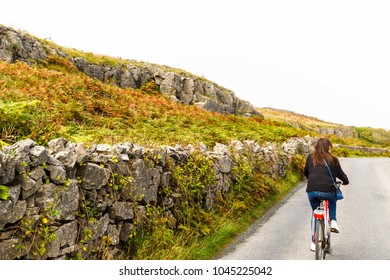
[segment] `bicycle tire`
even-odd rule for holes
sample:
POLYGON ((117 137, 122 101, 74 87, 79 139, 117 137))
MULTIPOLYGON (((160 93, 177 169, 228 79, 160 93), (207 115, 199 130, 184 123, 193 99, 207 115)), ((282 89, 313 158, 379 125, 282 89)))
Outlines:
POLYGON ((330 254, 331 252, 331 234, 330 229, 327 233, 326 246, 325 254, 326 252, 326 254, 330 254))
POLYGON ((324 245, 325 240, 323 220, 318 219, 316 222, 315 239, 315 249, 316 247, 315 254, 316 260, 324 260, 325 256, 325 243, 324 245))

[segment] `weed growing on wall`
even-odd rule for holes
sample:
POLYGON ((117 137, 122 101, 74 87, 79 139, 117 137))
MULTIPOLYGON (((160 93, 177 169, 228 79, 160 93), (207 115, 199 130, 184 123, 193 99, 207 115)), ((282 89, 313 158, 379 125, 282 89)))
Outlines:
POLYGON ((233 207, 231 210, 231 214, 239 214, 249 209, 259 203, 264 198, 271 194, 275 193, 276 191, 274 187, 275 181, 264 173, 263 169, 264 163, 260 160, 254 160, 246 156, 237 159, 232 171, 233 173, 233 183, 231 192, 228 195, 228 199, 233 207))
POLYGON ((127 255, 129 258, 146 259, 184 259, 188 258, 191 245, 199 238, 209 235, 212 231, 214 221, 213 212, 206 212, 203 206, 206 192, 208 188, 214 184, 216 179, 213 170, 213 161, 200 153, 192 153, 186 164, 173 167, 172 175, 173 187, 169 188, 163 188, 159 191, 165 196, 168 196, 175 200, 175 205, 173 209, 169 209, 163 205, 154 205, 148 204, 143 207, 143 212, 142 223, 135 223, 135 228, 127 247, 127 255))
POLYGON ((7 200, 9 197, 8 188, 6 186, 0 185, 0 199, 3 200, 7 200))
POLYGON ((40 215, 30 215, 28 212, 28 215, 24 217, 19 225, 18 230, 20 233, 21 238, 19 242, 16 246, 16 250, 19 252, 24 252, 19 255, 27 255, 31 259, 43 259, 47 258, 48 249, 52 242, 57 239, 56 235, 53 231, 51 225, 53 221, 51 219, 49 213, 43 213, 40 215))
POLYGON ((142 208, 145 210, 143 217, 138 217, 139 221, 134 221, 134 229, 127 244, 126 251, 126 257, 132 259, 142 259, 146 260, 161 259, 170 259, 170 253, 175 246, 176 238, 174 229, 170 225, 171 223, 169 219, 173 217, 166 216, 161 208, 148 204, 142 208))
POLYGON ((213 170, 213 161, 200 153, 193 153, 186 164, 182 166, 178 166, 173 172, 173 179, 176 193, 178 194, 179 206, 176 210, 175 216, 178 217, 178 221, 179 227, 186 230, 191 229, 197 230, 199 234, 207 234, 209 230, 207 228, 204 218, 205 214, 203 209, 205 193, 206 189, 214 184, 216 180, 213 170))

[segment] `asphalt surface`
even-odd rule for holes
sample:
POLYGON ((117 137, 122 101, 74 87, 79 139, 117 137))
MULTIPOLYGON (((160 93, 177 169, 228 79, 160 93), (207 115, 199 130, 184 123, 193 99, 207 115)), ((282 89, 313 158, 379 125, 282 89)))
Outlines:
MULTIPOLYGON (((341 187, 345 198, 337 203, 337 218, 341 233, 332 233, 331 240, 331 254, 327 255, 327 260, 390 260, 390 158, 340 158, 342 168, 349 178, 351 184, 341 187)), ((217 258, 221 260, 311 260, 315 259, 315 254, 309 250, 311 241, 310 228, 311 209, 305 192, 306 180, 298 185, 290 195, 278 205, 272 209, 261 219, 255 223, 217 258)))

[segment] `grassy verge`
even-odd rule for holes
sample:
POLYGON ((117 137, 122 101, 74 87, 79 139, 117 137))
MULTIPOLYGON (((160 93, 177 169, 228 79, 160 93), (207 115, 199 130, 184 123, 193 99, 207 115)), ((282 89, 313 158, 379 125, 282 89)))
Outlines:
POLYGON ((286 177, 277 181, 276 186, 278 192, 265 198, 257 205, 249 211, 244 213, 241 217, 235 217, 232 219, 225 220, 222 216, 219 221, 219 226, 213 235, 207 237, 193 245, 193 249, 190 253, 190 259, 212 259, 222 252, 224 248, 230 244, 251 225, 257 220, 264 216, 268 211, 278 203, 300 182, 301 178, 300 174, 298 173, 289 172, 286 177))

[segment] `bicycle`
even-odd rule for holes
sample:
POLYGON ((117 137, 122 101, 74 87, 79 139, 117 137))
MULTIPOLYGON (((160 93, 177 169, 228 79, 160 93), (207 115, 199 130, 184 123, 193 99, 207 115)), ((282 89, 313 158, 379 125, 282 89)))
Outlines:
MULTIPOLYGON (((320 206, 314 210, 313 216, 314 220, 314 232, 315 254, 316 260, 324 260, 326 255, 326 254, 330 254, 331 240, 331 236, 330 221, 331 223, 329 212, 329 204, 328 200, 322 200, 320 206)), ((341 182, 336 182, 337 185, 340 186, 341 182)))

